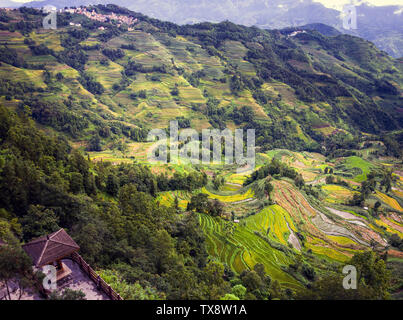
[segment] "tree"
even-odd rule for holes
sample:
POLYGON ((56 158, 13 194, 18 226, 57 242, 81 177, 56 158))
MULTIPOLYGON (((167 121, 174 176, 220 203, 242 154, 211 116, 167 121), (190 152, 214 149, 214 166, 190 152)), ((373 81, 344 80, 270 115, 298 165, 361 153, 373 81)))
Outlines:
POLYGON ((379 201, 378 201, 374 204, 374 212, 375 210, 376 214, 381 206, 381 202, 379 201))
POLYGON ((97 152, 102 151, 102 149, 101 140, 99 134, 95 134, 90 140, 88 144, 87 149, 89 151, 93 151, 97 152))
POLYGON ((60 72, 56 74, 56 78, 59 82, 63 80, 64 78, 63 74, 60 72))
POLYGON ((262 263, 258 263, 254 266, 253 270, 259 275, 262 280, 266 279, 265 278, 265 268, 263 264, 262 263))
POLYGON ((174 96, 178 96, 180 92, 179 91, 178 84, 175 84, 175 86, 171 91, 171 95, 174 96))
POLYGON ((83 222, 82 224, 76 226, 72 234, 74 238, 80 247, 80 253, 86 260, 90 264, 94 264, 101 252, 103 247, 104 238, 104 234, 106 231, 106 227, 98 221, 92 221, 88 223, 83 222))
POLYGON ((347 264, 355 266, 357 270, 357 290, 344 290, 343 283, 344 276, 341 271, 339 273, 328 275, 316 281, 309 290, 303 291, 298 294, 297 299, 308 300, 368 300, 389 299, 389 291, 391 287, 389 270, 387 270, 385 262, 383 258, 372 251, 365 252, 356 254, 347 264))
POLYGON ((252 292, 254 291, 262 288, 264 284, 261 277, 259 275, 256 271, 252 270, 253 271, 248 271, 242 275, 241 273, 241 279, 243 284, 247 289, 248 291, 252 292))
POLYGON ((398 250, 403 251, 403 239, 398 236, 400 235, 396 234, 392 234, 389 238, 389 244, 394 247, 400 249, 398 250))
POLYGON ((119 191, 119 183, 118 179, 115 175, 111 174, 109 176, 108 174, 106 185, 106 191, 109 195, 113 196, 117 196, 117 195, 119 191))
POLYGON ((246 287, 240 284, 237 284, 239 285, 235 285, 231 290, 231 293, 240 299, 243 299, 247 291, 246 287))
POLYGON ((207 294, 209 300, 215 300, 220 298, 228 288, 227 289, 227 284, 224 280, 223 275, 224 277, 224 266, 220 262, 214 261, 210 261, 204 269, 205 279, 206 284, 208 289, 207 294))
POLYGON ((220 176, 214 175, 213 182, 214 187, 217 191, 218 190, 225 184, 225 178, 220 176))
POLYGON ((209 208, 208 207, 208 195, 203 193, 198 193, 197 195, 193 195, 191 198, 191 200, 188 204, 187 209, 189 211, 196 211, 202 213, 207 213, 209 208))
POLYGON ((28 241, 34 238, 40 237, 56 231, 61 228, 58 225, 59 219, 51 209, 47 209, 42 206, 35 206, 31 205, 29 208, 28 213, 23 217, 21 221, 23 228, 24 239, 28 241))
POLYGON ((228 293, 223 297, 219 299, 222 300, 240 300, 240 298, 233 294, 228 294, 228 293))
POLYGON ((366 252, 355 254, 351 260, 349 264, 356 266, 358 273, 358 282, 373 289, 374 293, 374 298, 382 299, 386 299, 389 297, 390 281, 390 271, 386 267, 386 263, 379 255, 372 251, 366 251, 366 252))
POLYGON ((77 172, 72 172, 69 177, 70 183, 70 191, 76 194, 82 192, 84 187, 83 182, 83 176, 81 173, 77 172))
POLYGON ((385 193, 387 193, 390 191, 393 179, 393 170, 386 168, 384 168, 381 172, 381 180, 380 185, 385 188, 385 193))
POLYGON ((272 282, 270 286, 270 298, 273 300, 278 299, 276 300, 283 299, 284 299, 284 294, 280 284, 278 281, 279 280, 276 280, 272 282))
POLYGON ((69 288, 66 288, 60 293, 55 290, 49 296, 49 300, 67 300, 71 301, 76 300, 86 300, 85 297, 86 296, 84 292, 80 290, 73 290, 69 288))
POLYGON ((326 177, 326 184, 334 184, 335 180, 334 176, 333 175, 329 175, 327 176, 326 177))
POLYGON ((179 200, 177 196, 175 196, 174 203, 174 207, 178 212, 179 208, 179 200))
POLYGON ((305 184, 304 180, 302 176, 303 175, 297 175, 294 180, 295 185, 299 188, 302 188, 305 184))
POLYGON ((218 200, 216 199, 212 200, 209 200, 208 202, 208 206, 207 213, 212 216, 214 217, 218 217, 221 216, 224 210, 224 204, 218 200))
POLYGON ((24 288, 33 284, 32 279, 33 279, 32 268, 32 261, 22 249, 22 248, 16 245, 4 245, 0 247, 0 279, 4 284, 6 288, 7 292, 6 299, 12 300, 10 285, 10 281, 16 281, 19 285, 19 299, 21 299, 23 292, 24 288))
POLYGON ((269 180, 266 180, 265 183, 265 191, 267 195, 269 198, 270 200, 271 196, 272 191, 273 193, 274 188, 272 184, 271 184, 269 180))

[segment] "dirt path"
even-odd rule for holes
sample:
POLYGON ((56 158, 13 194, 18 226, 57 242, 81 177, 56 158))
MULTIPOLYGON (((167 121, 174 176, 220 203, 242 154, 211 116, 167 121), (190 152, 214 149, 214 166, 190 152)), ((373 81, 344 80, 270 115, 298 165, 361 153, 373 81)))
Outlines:
POLYGON ((230 186, 239 187, 241 188, 243 186, 240 184, 233 183, 227 182, 225 184, 230 186))
POLYGON ((231 204, 240 204, 248 202, 256 201, 257 200, 253 198, 250 198, 246 199, 234 202, 231 202, 231 204))
POLYGON ((301 251, 301 245, 299 241, 297 236, 296 236, 294 232, 290 227, 287 221, 286 222, 287 226, 290 232, 290 235, 288 239, 288 242, 292 244, 294 248, 298 250, 299 251, 301 251))
POLYGON ((308 185, 314 185, 321 184, 325 183, 326 179, 325 177, 320 177, 322 178, 318 178, 312 181, 305 183, 308 185))

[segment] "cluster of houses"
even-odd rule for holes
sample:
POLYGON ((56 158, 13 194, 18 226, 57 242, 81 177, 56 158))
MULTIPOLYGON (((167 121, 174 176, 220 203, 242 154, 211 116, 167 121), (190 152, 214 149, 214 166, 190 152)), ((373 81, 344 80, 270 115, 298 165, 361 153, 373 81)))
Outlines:
MULTIPOLYGON (((86 7, 82 7, 78 8, 75 8, 63 9, 64 12, 68 12, 72 14, 78 14, 83 15, 92 20, 98 21, 101 22, 109 22, 113 21, 117 22, 117 26, 119 27, 124 24, 130 27, 138 22, 138 20, 139 19, 124 15, 120 15, 113 13, 108 15, 104 14, 98 13, 94 10, 89 10, 88 11, 86 7)), ((77 26, 81 25, 75 24, 73 25, 77 26)))
POLYGON ((298 34, 307 33, 305 30, 298 30, 296 31, 295 31, 288 35, 287 38, 294 37, 298 35, 298 34))

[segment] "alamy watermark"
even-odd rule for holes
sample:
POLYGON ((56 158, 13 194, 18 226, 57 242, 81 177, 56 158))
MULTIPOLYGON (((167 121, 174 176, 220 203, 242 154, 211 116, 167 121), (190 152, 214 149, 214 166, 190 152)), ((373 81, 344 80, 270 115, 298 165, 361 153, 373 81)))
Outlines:
POLYGON ((346 275, 343 280, 343 288, 347 290, 353 289, 353 290, 357 289, 357 270, 355 266, 350 265, 346 265, 343 269, 343 274, 346 275))
POLYGON ((343 26, 344 30, 355 30, 358 28, 357 23, 357 9, 355 5, 353 4, 347 4, 343 6, 342 16, 343 26))
POLYGON ((47 6, 46 6, 41 10, 45 13, 49 13, 48 14, 43 20, 43 28, 45 29, 49 29, 56 30, 57 28, 57 8, 53 6, 49 5, 47 6))
POLYGON ((45 275, 45 277, 42 282, 43 288, 46 290, 52 291, 57 289, 57 272, 56 267, 55 267, 51 265, 45 265, 44 267, 43 265, 42 271, 45 275))
POLYGON ((237 173, 255 169, 255 129, 249 129, 246 131, 246 149, 244 140, 244 129, 236 129, 234 134, 228 129, 221 130, 215 129, 203 129, 201 136, 195 129, 189 129, 179 130, 178 121, 170 121, 169 139, 166 130, 160 129, 154 129, 149 132, 147 140, 155 143, 149 150, 147 156, 149 162, 157 162, 179 164, 179 161, 188 162, 194 164, 224 164, 229 165, 234 164, 238 164, 237 173), (244 153, 245 148, 246 150, 246 157, 244 153))

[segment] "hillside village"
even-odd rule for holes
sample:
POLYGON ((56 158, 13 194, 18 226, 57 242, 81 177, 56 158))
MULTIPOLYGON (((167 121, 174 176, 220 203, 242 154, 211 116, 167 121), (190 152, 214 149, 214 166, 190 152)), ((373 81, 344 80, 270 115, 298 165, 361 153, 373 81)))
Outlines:
POLYGON ((114 21, 116 22, 118 27, 119 27, 124 24, 130 27, 138 22, 138 19, 130 16, 115 14, 117 13, 108 14, 110 15, 98 13, 94 10, 89 10, 88 11, 86 7, 81 7, 79 8, 73 8, 61 9, 60 11, 61 13, 66 12, 72 14, 78 14, 83 15, 92 20, 93 20, 101 22, 110 22, 114 21))

